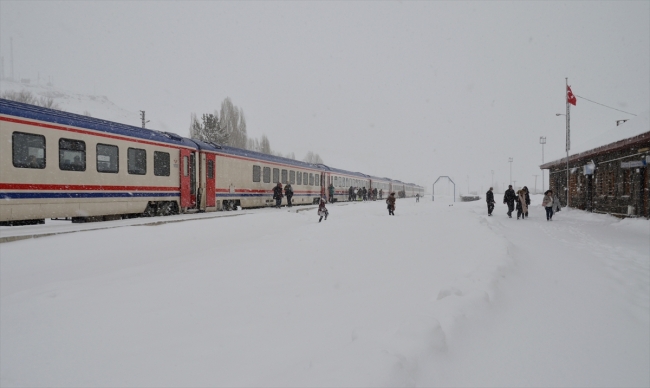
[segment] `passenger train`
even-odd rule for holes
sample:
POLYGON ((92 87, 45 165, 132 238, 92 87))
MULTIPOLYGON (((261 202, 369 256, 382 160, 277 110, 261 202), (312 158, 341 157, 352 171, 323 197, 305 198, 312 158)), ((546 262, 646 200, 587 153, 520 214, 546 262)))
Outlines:
POLYGON ((328 186, 335 186, 334 201, 347 201, 349 186, 381 189, 387 196, 390 191, 401 192, 404 197, 423 196, 424 188, 417 185, 340 169, 321 164, 312 164, 237 148, 185 138, 176 134, 137 127, 11 101, 0 98, 0 225, 19 225, 43 223, 46 218, 69 218, 74 222, 100 221, 143 216, 158 216, 183 213, 202 212, 273 206, 272 189, 279 182, 285 184, 290 182, 294 190, 293 204, 315 204, 321 196, 329 196, 328 186))

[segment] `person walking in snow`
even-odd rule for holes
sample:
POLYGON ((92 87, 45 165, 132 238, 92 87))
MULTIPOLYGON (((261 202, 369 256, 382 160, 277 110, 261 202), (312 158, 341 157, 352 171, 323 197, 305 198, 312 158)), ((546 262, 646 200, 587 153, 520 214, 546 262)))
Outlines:
POLYGON ((395 197, 395 193, 393 192, 392 191, 386 201, 387 205, 387 208, 389 212, 389 215, 394 215, 396 199, 395 197))
POLYGON ((380 189, 378 193, 379 195, 379 199, 383 199, 383 189, 380 189))
POLYGON ((351 186, 350 187, 348 190, 348 201, 352 201, 353 199, 354 192, 354 188, 355 187, 351 186))
POLYGON ((286 197, 287 197, 287 205, 288 207, 292 207, 292 200, 293 192, 292 187, 290 183, 287 183, 284 188, 284 192, 286 197))
POLYGON ((517 197, 512 187, 512 185, 509 185, 509 189, 504 193, 504 196, 503 203, 508 205, 508 211, 507 213, 510 219, 511 217, 512 219, 512 213, 514 210, 514 203, 517 197))
POLYGON ((531 202, 530 199, 529 191, 526 185, 525 187, 524 185, 523 189, 525 192, 525 201, 527 209, 524 215, 527 219, 528 217, 528 207, 529 207, 531 202))
POLYGON ((273 197, 276 201, 276 206, 278 209, 281 208, 281 203, 283 195, 282 193, 283 189, 282 185, 279 181, 275 187, 274 186, 273 193, 273 197))
POLYGON ((551 190, 547 190, 543 198, 542 204, 545 208, 547 220, 548 221, 552 220, 553 212, 554 199, 553 198, 553 193, 551 190))
POLYGON ((368 192, 365 186, 364 188, 363 186, 362 191, 362 200, 365 201, 367 200, 367 194, 368 192))
POLYGON ((560 211, 561 211, 561 203, 558 195, 556 194, 558 193, 552 193, 553 195, 553 212, 554 214, 560 211))
POLYGON ((327 221, 328 211, 326 207, 326 202, 324 197, 321 197, 320 199, 318 211, 319 218, 319 222, 321 222, 324 217, 327 221))
POLYGON ((517 191, 517 200, 516 198, 517 206, 517 220, 518 218, 518 221, 521 216, 523 220, 527 211, 526 199, 525 197, 526 195, 525 190, 522 189, 517 191))
POLYGON ((488 191, 486 193, 486 199, 488 210, 488 216, 492 216, 492 212, 494 208, 495 204, 494 198, 493 189, 491 186, 488 191))
POLYGON ((376 200, 377 198, 378 192, 376 188, 374 188, 372 192, 373 194, 373 200, 376 200))
POLYGON ((420 197, 419 193, 416 193, 416 202, 419 202, 420 197))
POLYGON ((331 182, 328 188, 329 196, 329 201, 330 203, 334 203, 334 199, 335 189, 332 183, 331 182))

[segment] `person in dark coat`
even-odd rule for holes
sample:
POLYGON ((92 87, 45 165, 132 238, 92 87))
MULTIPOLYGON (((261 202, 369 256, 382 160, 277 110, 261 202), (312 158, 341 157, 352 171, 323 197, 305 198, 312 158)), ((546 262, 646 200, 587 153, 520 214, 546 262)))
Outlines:
POLYGON ((362 200, 365 201, 367 200, 367 194, 368 192, 365 186, 364 188, 363 186, 362 191, 362 200))
POLYGON ((525 197, 526 211, 524 215, 523 216, 527 218, 528 216, 528 207, 529 207, 531 202, 530 199, 529 191, 526 185, 525 187, 524 185, 523 189, 525 192, 525 197))
POLYGON ((284 192, 286 197, 287 197, 287 205, 288 207, 292 207, 292 200, 293 192, 292 187, 290 183, 287 183, 284 188, 284 192))
POLYGON ((331 185, 331 182, 328 188, 329 196, 329 202, 332 203, 334 202, 334 199, 335 189, 332 183, 331 185))
POLYGON ((511 217, 512 219, 512 212, 514 211, 515 207, 515 201, 517 196, 511 185, 509 185, 509 189, 504 193, 504 196, 503 203, 508 205, 508 211, 507 213, 510 219, 511 217))
POLYGON ((396 200, 395 193, 393 192, 392 191, 386 201, 387 205, 387 208, 389 212, 389 215, 394 215, 395 206, 396 200))
POLYGON ((495 203, 494 198, 493 189, 491 186, 490 188, 486 193, 486 199, 488 210, 488 216, 492 216, 492 212, 494 208, 495 203))
POLYGON ((373 200, 376 200, 377 198, 378 192, 377 188, 375 188, 372 190, 373 196, 373 200))
POLYGON ((282 195, 283 189, 282 185, 279 181, 276 186, 273 190, 273 197, 276 201, 276 206, 277 208, 281 208, 281 203, 283 195, 283 193, 282 195))
POLYGON ((354 187, 352 186, 351 185, 348 191, 349 197, 348 196, 348 201, 352 201, 353 199, 354 191, 354 187))
POLYGON ((318 213, 319 217, 319 222, 321 222, 324 217, 327 221, 328 211, 326 207, 326 202, 324 197, 325 196, 321 197, 319 204, 318 213))

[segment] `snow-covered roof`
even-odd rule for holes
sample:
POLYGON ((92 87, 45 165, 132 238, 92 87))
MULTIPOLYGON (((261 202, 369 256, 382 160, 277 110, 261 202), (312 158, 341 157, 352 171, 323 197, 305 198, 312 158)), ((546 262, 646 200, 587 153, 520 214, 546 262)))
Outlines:
MULTIPOLYGON (((597 153, 629 144, 646 138, 650 138, 650 111, 646 111, 641 113, 637 116, 605 132, 590 139, 581 142, 577 141, 570 154, 569 160, 573 160, 597 153)), ((561 158, 544 164, 540 167, 545 169, 561 162, 565 163, 567 158, 561 158)))

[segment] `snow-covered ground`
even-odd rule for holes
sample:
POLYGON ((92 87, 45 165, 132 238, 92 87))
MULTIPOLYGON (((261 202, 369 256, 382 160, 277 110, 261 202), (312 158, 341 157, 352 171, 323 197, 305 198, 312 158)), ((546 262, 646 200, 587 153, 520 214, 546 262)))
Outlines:
POLYGON ((153 226, 133 226, 80 232, 0 244, 0 386, 570 386, 650 386, 650 221, 622 219, 565 209, 547 223, 539 196, 535 196, 528 220, 507 219, 504 205, 497 205, 494 217, 486 217, 485 202, 456 203, 398 200, 395 217, 389 217, 382 202, 330 205, 330 218, 318 224, 315 209, 297 212, 266 209, 236 217, 222 217, 153 226))

